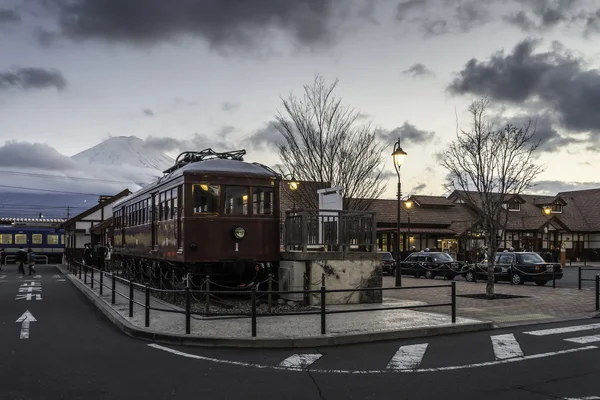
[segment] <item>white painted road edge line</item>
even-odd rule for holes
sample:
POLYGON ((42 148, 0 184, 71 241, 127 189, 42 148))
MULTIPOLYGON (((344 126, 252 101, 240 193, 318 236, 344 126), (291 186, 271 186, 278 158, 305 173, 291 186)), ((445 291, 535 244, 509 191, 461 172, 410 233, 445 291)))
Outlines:
POLYGON ((284 360, 277 365, 283 367, 302 368, 306 368, 322 357, 322 354, 294 354, 284 360))
POLYGON ((600 397, 596 396, 589 396, 587 397, 574 398, 568 397, 570 398, 564 398, 564 400, 600 400, 600 397))
MULTIPOLYGON (((498 365, 537 359, 589 350, 598 349, 597 346, 592 345, 575 349, 571 349, 507 359, 473 364, 421 369, 407 370, 396 370, 392 369, 376 370, 359 370, 361 371, 311 369, 310 372, 315 373, 357 374, 376 374, 406 372, 412 373, 423 372, 431 372, 456 370, 498 365)), ((218 359, 183 352, 156 344, 152 343, 147 345, 150 347, 177 355, 188 358, 224 364, 235 365, 243 367, 248 367, 260 369, 269 369, 287 371, 307 372, 301 368, 284 367, 267 365, 255 364, 243 362, 218 359)))
POLYGON ((600 328, 600 323, 595 323, 597 324, 579 325, 560 328, 548 329, 525 332, 523 333, 530 335, 539 336, 543 336, 557 334, 568 333, 587 330, 596 329, 600 328))
POLYGON ((569 338, 563 340, 567 341, 582 344, 584 344, 596 342, 600 342, 600 335, 589 335, 591 336, 586 336, 574 338, 569 338))
POLYGON ((428 346, 428 342, 423 344, 420 344, 401 346, 392 358, 387 366, 388 369, 401 370, 409 370, 416 369, 420 364, 428 346))
POLYGON ((496 360, 502 360, 517 357, 523 357, 524 354, 519 344, 515 338, 513 334, 505 334, 501 335, 495 335, 490 337, 492 342, 494 354, 495 354, 496 360))

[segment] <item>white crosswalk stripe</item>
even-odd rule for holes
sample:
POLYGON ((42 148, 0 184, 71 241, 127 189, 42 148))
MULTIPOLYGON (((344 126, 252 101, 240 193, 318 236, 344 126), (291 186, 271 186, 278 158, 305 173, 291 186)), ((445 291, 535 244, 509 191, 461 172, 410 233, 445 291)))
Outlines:
POLYGON ((387 366, 388 369, 405 370, 416 369, 420 365, 429 344, 427 343, 413 345, 401 346, 389 362, 387 366))
POLYGON ((544 336, 558 334, 576 332, 580 331, 596 329, 600 329, 600 323, 596 323, 598 324, 579 325, 560 328, 548 329, 525 332, 524 333, 529 335, 540 336, 544 336))
POLYGON ((495 335, 490 337, 491 339, 496 360, 500 360, 512 358, 517 357, 523 357, 524 354, 518 342, 514 336, 514 334, 504 334, 502 335, 495 335))
POLYGON ((279 367, 300 368, 306 368, 315 362, 322 357, 322 354, 294 354, 284 360, 278 364, 279 367))
POLYGON ((596 342, 600 342, 600 335, 589 335, 591 336, 586 336, 574 338, 569 338, 563 340, 567 341, 582 344, 592 343, 596 342))

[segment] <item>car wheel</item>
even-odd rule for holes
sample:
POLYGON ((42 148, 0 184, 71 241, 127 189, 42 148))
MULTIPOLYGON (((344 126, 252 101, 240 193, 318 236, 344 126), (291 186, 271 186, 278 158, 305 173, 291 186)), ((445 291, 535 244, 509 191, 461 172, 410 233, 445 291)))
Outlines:
POLYGON ((524 283, 522 276, 520 274, 514 273, 512 276, 512 283, 515 285, 523 285, 524 283))
POLYGON ((466 281, 469 282, 474 282, 475 278, 475 275, 473 271, 468 271, 464 276, 466 281))
POLYGON ((434 276, 432 272, 430 271, 426 271, 425 273, 425 277, 428 279, 434 279, 434 276))
POLYGON ((535 281, 535 284, 539 286, 543 286, 547 284, 548 281, 535 281))

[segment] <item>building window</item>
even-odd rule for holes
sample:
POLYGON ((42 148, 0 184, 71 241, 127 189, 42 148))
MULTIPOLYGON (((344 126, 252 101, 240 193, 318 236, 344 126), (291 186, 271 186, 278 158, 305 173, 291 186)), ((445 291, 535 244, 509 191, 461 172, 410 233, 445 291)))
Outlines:
POLYGON ((0 234, 0 244, 12 244, 12 234, 0 234))
POLYGON ((42 235, 40 234, 32 234, 32 244, 42 244, 42 235))
POLYGON ((199 184, 194 184, 192 188, 194 203, 194 214, 207 213, 218 213, 219 207, 219 197, 220 189, 219 185, 199 184))
POLYGON ((239 186, 225 186, 225 202, 224 215, 248 215, 248 193, 249 191, 247 187, 239 186))
POLYGON ((521 204, 519 202, 515 200, 510 202, 508 208, 509 211, 520 211, 520 206, 521 204))
POLYGON ((55 234, 50 234, 48 235, 47 236, 47 244, 56 245, 58 245, 59 236, 55 234))
POLYGON ((560 204, 552 204, 551 207, 551 212, 554 213, 562 213, 562 205, 560 204))
POLYGON ((273 206, 273 188, 263 187, 258 188, 253 188, 253 214, 258 215, 272 215, 273 211, 272 204, 273 206))
POLYGON ((15 234, 15 244, 27 244, 27 235, 25 234, 15 234))

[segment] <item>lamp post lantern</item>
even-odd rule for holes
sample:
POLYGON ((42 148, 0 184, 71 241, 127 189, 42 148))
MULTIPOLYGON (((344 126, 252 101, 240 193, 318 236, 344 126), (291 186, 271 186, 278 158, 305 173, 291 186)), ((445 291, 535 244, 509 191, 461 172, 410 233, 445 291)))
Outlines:
POLYGON ((394 244, 396 255, 396 265, 395 284, 398 288, 402 285, 401 268, 400 242, 401 204, 401 198, 402 194, 401 189, 401 183, 400 172, 402 164, 407 153, 403 151, 400 145, 400 137, 394 146, 394 150, 392 154, 393 159, 398 178, 397 199, 397 227, 396 240, 394 244))

